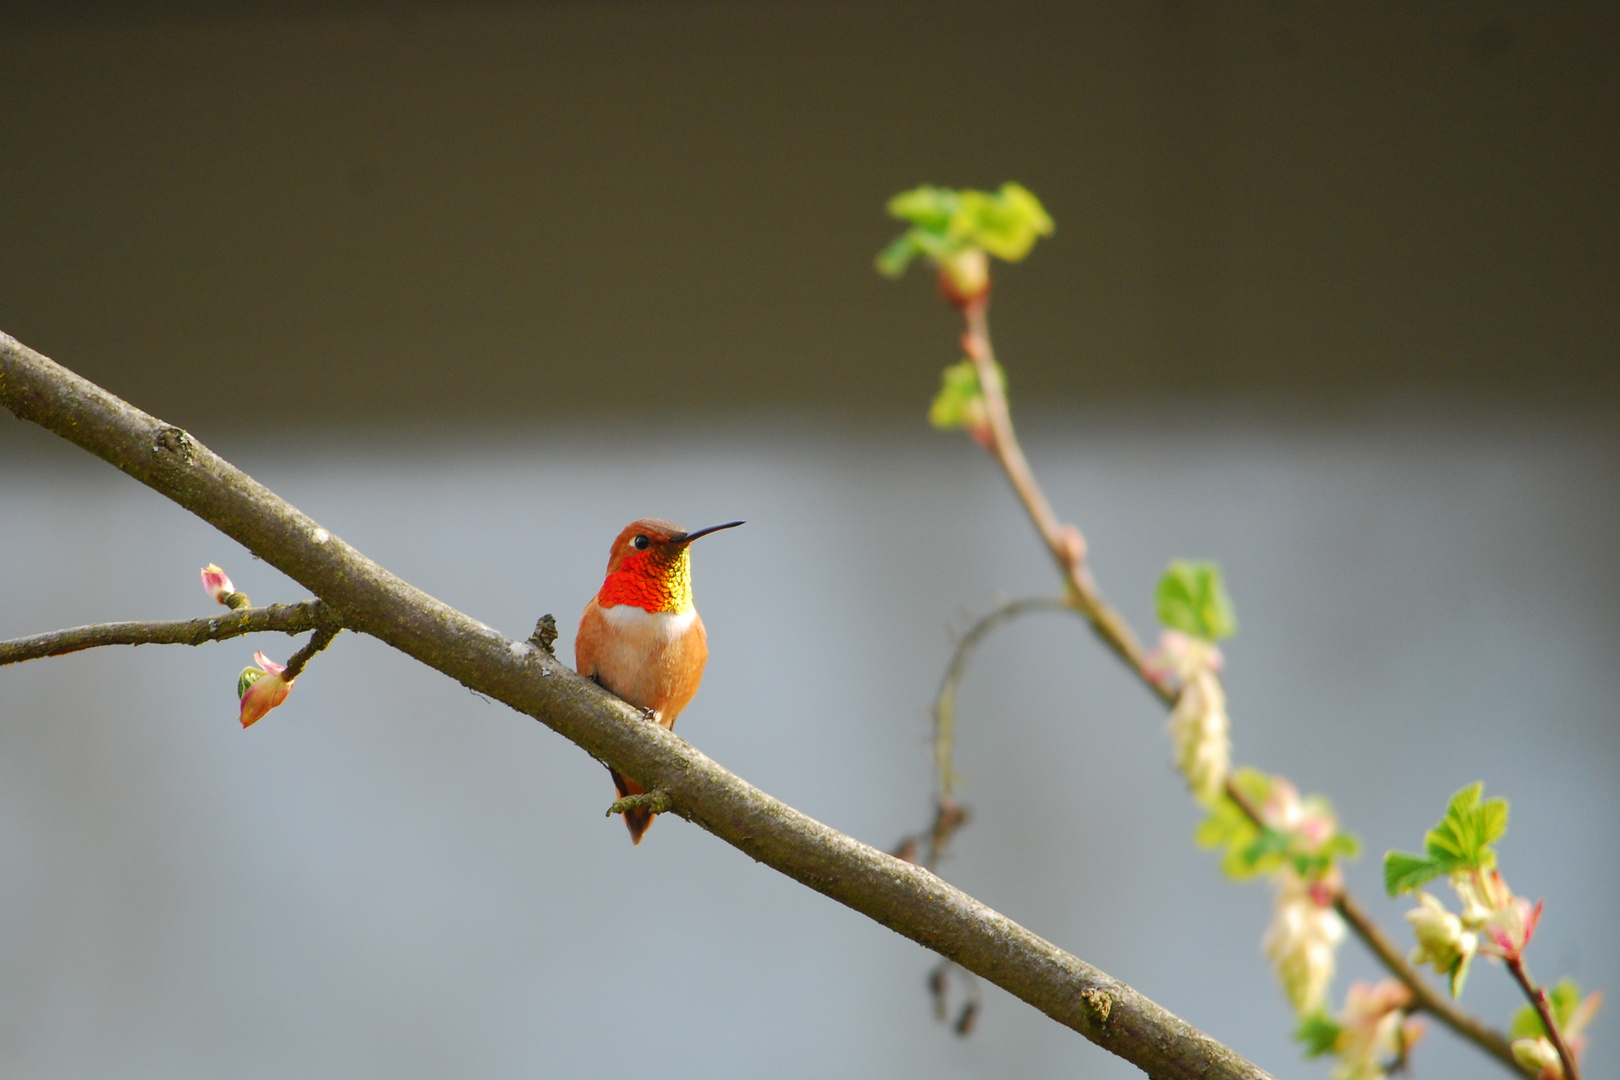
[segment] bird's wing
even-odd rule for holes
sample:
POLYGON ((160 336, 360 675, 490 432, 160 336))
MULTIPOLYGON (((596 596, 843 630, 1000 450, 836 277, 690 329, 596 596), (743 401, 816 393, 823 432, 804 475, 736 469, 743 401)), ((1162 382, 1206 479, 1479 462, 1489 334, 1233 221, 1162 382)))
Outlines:
POLYGON ((599 649, 605 629, 602 614, 593 596, 584 609, 575 642, 575 671, 583 677, 595 678, 597 674, 599 649))

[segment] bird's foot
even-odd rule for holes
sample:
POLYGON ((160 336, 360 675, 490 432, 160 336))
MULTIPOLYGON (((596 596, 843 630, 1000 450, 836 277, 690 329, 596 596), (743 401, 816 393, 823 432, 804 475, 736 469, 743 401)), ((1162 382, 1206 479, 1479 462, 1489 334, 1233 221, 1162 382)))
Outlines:
POLYGON ((668 792, 662 789, 625 796, 615 801, 609 808, 606 815, 610 817, 614 815, 637 809, 645 809, 654 814, 666 813, 672 808, 673 802, 668 792))

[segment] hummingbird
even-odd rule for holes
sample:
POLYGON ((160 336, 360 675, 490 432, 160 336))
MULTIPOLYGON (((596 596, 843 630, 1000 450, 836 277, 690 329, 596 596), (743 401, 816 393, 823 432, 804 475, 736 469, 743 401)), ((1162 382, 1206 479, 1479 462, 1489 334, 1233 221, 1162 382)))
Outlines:
MULTIPOLYGON (((662 519, 642 519, 625 526, 612 545, 604 584, 585 607, 575 642, 576 670, 670 729, 697 691, 707 656, 706 630, 692 600, 689 544, 701 536, 745 524, 735 521, 690 532, 662 519)), ((639 845, 655 814, 644 808, 634 808, 622 814, 634 844, 639 845)), ((609 769, 620 798, 645 791, 637 782, 609 769)))

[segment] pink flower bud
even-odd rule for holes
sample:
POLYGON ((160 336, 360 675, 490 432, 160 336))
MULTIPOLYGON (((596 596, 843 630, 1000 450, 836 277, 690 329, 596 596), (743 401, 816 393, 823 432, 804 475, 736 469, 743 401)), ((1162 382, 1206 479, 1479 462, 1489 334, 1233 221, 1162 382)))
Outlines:
POLYGON ((293 681, 282 678, 285 666, 268 659, 262 652, 256 652, 254 658, 258 668, 244 668, 239 678, 238 688, 240 697, 240 724, 246 729, 284 701, 293 685, 293 681))
POLYGON ((236 592, 234 585, 226 573, 217 565, 211 563, 201 570, 201 577, 204 590, 216 603, 225 604, 228 596, 236 592))

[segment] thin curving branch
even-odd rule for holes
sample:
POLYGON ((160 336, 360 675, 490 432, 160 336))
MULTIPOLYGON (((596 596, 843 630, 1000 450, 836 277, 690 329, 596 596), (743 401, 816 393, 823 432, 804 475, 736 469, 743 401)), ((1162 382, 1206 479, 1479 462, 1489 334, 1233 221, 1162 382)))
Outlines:
POLYGON ((179 644, 194 646, 260 632, 296 634, 333 625, 333 613, 319 600, 294 604, 238 609, 227 615, 178 621, 99 623, 0 642, 0 666, 112 645, 179 644))
MULTIPOLYGON (((954 740, 956 695, 973 650, 996 628, 1026 613, 1043 610, 1079 613, 1074 605, 1060 598, 1036 597, 1007 602, 977 620, 956 642, 951 660, 942 678, 933 710, 937 785, 933 821, 926 830, 905 837, 891 854, 908 862, 917 862, 935 872, 951 839, 970 820, 971 810, 954 799, 954 787, 960 778, 954 769, 954 740)), ((965 1026, 959 1025, 959 1033, 964 1033, 972 1027, 971 1019, 965 1026)), ((948 963, 936 969, 936 974, 950 971, 948 963)), ((971 1011, 978 1009, 976 998, 971 1011)))
POLYGON ((994 357, 988 327, 988 292, 961 306, 966 325, 962 346, 975 366, 991 432, 990 452, 996 457, 1064 579, 1075 608, 1088 619, 1097 635, 1135 672, 1147 688, 1167 704, 1174 704, 1174 694, 1149 675, 1144 650, 1127 621, 1103 597, 1087 567, 1087 543, 1077 525, 1060 523, 1035 478, 1014 431, 1000 371, 994 357))
POLYGON ((1060 598, 1035 597, 1008 601, 977 620, 957 641, 950 661, 941 680, 933 711, 935 726, 935 758, 939 795, 942 799, 952 797, 959 776, 953 768, 956 695, 972 654, 987 636, 1000 626, 1027 613, 1038 611, 1063 611, 1078 613, 1073 605, 1060 598))
POLYGON ((191 511, 303 585, 329 606, 343 626, 375 637, 477 691, 530 715, 651 791, 667 791, 673 811, 752 857, 986 978, 1159 1080, 1261 1080, 1267 1073, 1119 981, 1053 945, 930 873, 831 829, 760 791, 530 643, 512 640, 400 580, 179 429, 151 416, 0 333, 0 405, 89 451, 191 511))
POLYGON ((1550 1041, 1558 1054, 1566 1080, 1581 1080, 1577 1059, 1559 1027, 1548 996, 1544 987, 1536 985, 1529 975, 1523 963, 1522 957, 1513 956, 1506 958, 1505 962, 1514 979, 1526 996, 1535 1010, 1550 1041))

